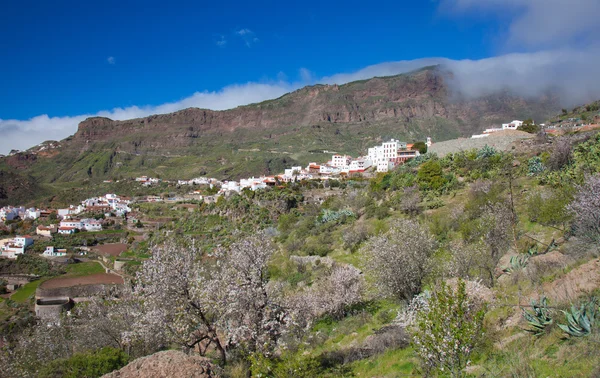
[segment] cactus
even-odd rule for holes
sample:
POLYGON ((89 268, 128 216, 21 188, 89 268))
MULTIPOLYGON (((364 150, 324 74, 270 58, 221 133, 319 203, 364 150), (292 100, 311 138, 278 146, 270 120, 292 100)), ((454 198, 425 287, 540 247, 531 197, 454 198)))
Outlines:
POLYGON ((508 267, 503 268, 503 272, 509 274, 510 274, 518 270, 522 270, 526 267, 528 263, 529 257, 528 255, 521 255, 519 256, 512 256, 510 260, 510 263, 508 267))
POLYGON ((531 328, 527 330, 537 336, 544 334, 545 329, 553 323, 553 321, 550 315, 550 310, 548 307, 548 301, 545 296, 541 297, 539 303, 534 300, 531 303, 533 309, 534 310, 530 312, 524 309, 523 310, 523 316, 530 326, 531 328))
POLYGON ((598 300, 594 298, 589 301, 580 305, 579 309, 572 305, 570 311, 562 311, 565 315, 568 324, 559 324, 559 326, 563 331, 572 336, 577 337, 588 336, 591 332, 592 326, 594 325, 596 313, 598 309, 598 300))

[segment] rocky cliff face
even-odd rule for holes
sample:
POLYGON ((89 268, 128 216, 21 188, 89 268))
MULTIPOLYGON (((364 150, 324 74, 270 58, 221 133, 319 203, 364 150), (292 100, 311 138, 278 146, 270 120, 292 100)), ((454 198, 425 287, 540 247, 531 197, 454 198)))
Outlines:
MULTIPOLYGON (((473 100, 452 100, 446 81, 447 75, 435 69, 426 69, 416 73, 349 83, 344 85, 318 85, 304 88, 283 96, 278 99, 224 111, 214 111, 203 109, 191 108, 173 113, 123 121, 118 121, 97 117, 82 121, 73 139, 73 145, 79 148, 98 142, 116 141, 121 150, 138 152, 148 150, 194 146, 198 139, 214 133, 228 133, 238 130, 261 131, 286 127, 290 128, 317 125, 364 124, 374 128, 380 123, 396 123, 400 125, 415 122, 430 120, 436 118, 447 119, 456 124, 458 133, 466 135, 500 119, 509 119, 516 108, 526 108, 529 103, 521 98, 505 95, 473 100)), ((549 109, 555 110, 551 98, 543 99, 529 110, 537 115, 549 109)))

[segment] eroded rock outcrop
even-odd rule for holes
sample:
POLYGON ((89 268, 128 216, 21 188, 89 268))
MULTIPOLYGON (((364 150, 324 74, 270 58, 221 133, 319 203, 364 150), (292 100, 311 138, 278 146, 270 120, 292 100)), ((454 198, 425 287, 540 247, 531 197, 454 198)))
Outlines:
POLYGON ((188 355, 179 351, 170 350, 156 353, 152 355, 136 359, 121 369, 105 375, 101 378, 170 378, 174 377, 197 378, 211 378, 220 376, 216 371, 215 366, 206 358, 194 355, 188 355))

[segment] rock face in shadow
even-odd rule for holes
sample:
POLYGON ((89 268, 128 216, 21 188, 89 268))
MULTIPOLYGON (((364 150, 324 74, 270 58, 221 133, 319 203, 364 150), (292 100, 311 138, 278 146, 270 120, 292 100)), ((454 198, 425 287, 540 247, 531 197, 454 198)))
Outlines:
POLYGON ((179 351, 170 350, 161 352, 134 360, 121 369, 105 375, 101 378, 169 378, 174 377, 197 378, 211 378, 220 376, 208 359, 198 356, 187 355, 179 351))

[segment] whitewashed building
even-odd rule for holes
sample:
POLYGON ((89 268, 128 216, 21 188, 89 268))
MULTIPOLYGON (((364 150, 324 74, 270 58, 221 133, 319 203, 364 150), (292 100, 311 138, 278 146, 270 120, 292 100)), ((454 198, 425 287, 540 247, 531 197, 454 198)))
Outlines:
POLYGON ((18 215, 26 210, 22 207, 18 207, 6 206, 0 209, 0 220, 3 221, 10 221, 15 219, 20 216, 18 215))
POLYGON ((68 220, 62 220, 60 223, 60 228, 74 228, 78 230, 82 229, 83 228, 83 224, 81 220, 77 219, 70 219, 68 220))
POLYGON ((17 236, 12 240, 5 244, 1 248, 2 256, 11 259, 17 259, 18 255, 23 254, 28 246, 33 244, 33 238, 27 234, 23 236, 17 236))
POLYGON ((504 124, 502 124, 502 130, 517 130, 523 123, 523 121, 517 120, 513 120, 512 122, 504 124))
POLYGON ((370 158, 366 157, 361 157, 356 159, 355 159, 350 163, 349 168, 349 172, 362 172, 369 168, 373 165, 373 163, 370 158))
POLYGON ((82 229, 86 230, 87 231, 93 231, 91 232, 97 231, 101 231, 102 229, 102 223, 99 221, 95 219, 84 219, 82 220, 81 221, 82 229))
POLYGON ((330 165, 341 169, 345 168, 349 166, 352 160, 352 157, 348 155, 344 155, 334 154, 332 157, 330 165))
POLYGON ((62 257, 66 256, 68 250, 64 249, 55 249, 55 247, 51 246, 47 246, 43 253, 42 252, 42 256, 47 257, 62 257))

